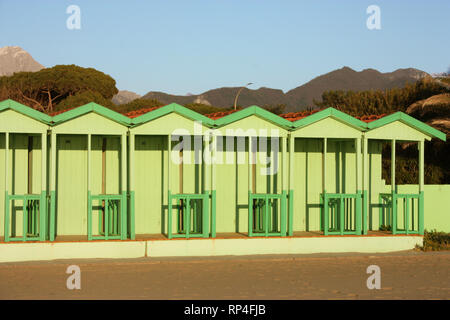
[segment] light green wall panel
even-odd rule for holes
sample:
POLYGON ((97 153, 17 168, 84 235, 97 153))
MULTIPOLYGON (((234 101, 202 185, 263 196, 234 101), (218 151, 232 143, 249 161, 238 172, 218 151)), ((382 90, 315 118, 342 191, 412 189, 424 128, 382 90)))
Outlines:
MULTIPOLYGON (((24 195, 28 193, 28 135, 19 133, 9 133, 9 140, 8 165, 8 194, 24 195)), ((33 135, 32 158, 32 186, 31 193, 36 194, 41 194, 41 181, 42 177, 41 170, 42 156, 41 149, 41 135, 33 135)), ((0 191, 2 195, 0 201, 2 212, 0 220, 1 226, 0 235, 4 236, 4 217, 5 173, 5 134, 1 134, 0 143, 0 164, 1 168, 0 177, 0 191)), ((14 214, 16 219, 15 228, 17 236, 22 236, 23 227, 22 220, 23 219, 22 210, 23 202, 18 200, 11 203, 10 212, 10 217, 14 214)))
POLYGON ((216 165, 216 220, 217 232, 248 232, 248 192, 249 188, 248 181, 248 142, 245 138, 245 145, 240 144, 238 149, 238 142, 234 138, 234 148, 231 150, 226 148, 226 140, 224 137, 222 145, 218 137, 218 149, 223 151, 217 151, 217 156, 222 163, 216 165), (229 160, 233 159, 233 163, 227 163, 227 154, 229 160), (240 156, 243 163, 237 164, 240 156))
MULTIPOLYGON (((227 148, 226 138, 223 138, 222 143, 218 141, 218 151, 217 155, 222 163, 217 165, 217 176, 216 187, 217 193, 216 208, 217 232, 248 232, 248 192, 252 187, 252 183, 248 184, 248 139, 245 139, 244 145, 238 143, 237 138, 234 138, 234 148, 230 150, 231 145, 227 148), (229 162, 233 159, 233 163, 229 162)), ((259 142, 256 142, 258 146, 256 154, 256 168, 255 172, 256 184, 256 193, 281 193, 282 189, 282 169, 281 152, 278 153, 278 165, 273 159, 274 156, 268 155, 266 151, 259 151, 259 142), (271 172, 271 163, 274 163, 273 170, 276 171, 274 175, 267 175, 266 173, 271 172), (269 160, 265 159, 269 156, 269 160)), ((281 150, 281 144, 278 149, 281 150)), ((253 176, 253 170, 251 166, 252 174, 253 176)))
MULTIPOLYGON (((450 233, 450 185, 424 185, 424 218, 425 230, 429 231, 433 230, 450 233)), ((415 194, 419 192, 419 185, 397 185, 397 189, 398 193, 415 194)), ((385 185, 383 192, 389 193, 391 190, 391 185, 385 185)), ((399 206, 398 210, 399 214, 403 211, 401 201, 398 201, 399 206)), ((378 228, 378 224, 374 227, 378 228)))
MULTIPOLYGON (((320 216, 320 196, 323 191, 323 139, 303 138, 296 138, 295 143, 294 166, 294 181, 293 185, 294 191, 294 231, 319 231, 321 219, 320 216)), ((356 166, 355 143, 353 140, 338 140, 328 139, 326 161, 327 166, 326 175, 326 193, 356 193, 356 166)))
POLYGON ((87 235, 87 135, 58 135, 57 140, 57 197, 56 201, 57 231, 57 235, 87 235))
MULTIPOLYGON (((382 151, 383 141, 369 140, 368 148, 369 158, 368 162, 369 167, 368 202, 368 230, 379 230, 379 194, 386 192, 385 183, 384 179, 382 179, 382 151)), ((391 192, 390 188, 387 192, 391 192)))
POLYGON ((120 194, 120 154, 120 137, 100 136, 94 135, 96 136, 92 136, 91 149, 91 192, 93 195, 102 194, 102 153, 103 139, 106 139, 106 149, 105 153, 106 159, 106 194, 120 194))
POLYGON ((135 161, 134 165, 135 171, 135 230, 136 234, 151 234, 162 233, 162 218, 167 212, 166 206, 167 204, 167 150, 167 137, 161 136, 135 136, 135 161))

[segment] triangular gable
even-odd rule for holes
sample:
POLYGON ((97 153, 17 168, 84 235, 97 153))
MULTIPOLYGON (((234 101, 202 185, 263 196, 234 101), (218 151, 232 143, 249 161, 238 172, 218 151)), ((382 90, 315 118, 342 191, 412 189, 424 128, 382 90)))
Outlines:
POLYGON ((11 99, 6 99, 8 100, 1 101, 0 104, 0 112, 3 111, 10 109, 22 114, 42 123, 46 124, 50 124, 52 120, 52 118, 48 115, 27 106, 17 102, 11 99))
POLYGON ((366 123, 347 114, 331 107, 315 113, 297 121, 293 122, 293 125, 296 130, 307 126, 324 119, 330 117, 341 122, 358 130, 363 131, 368 127, 366 123))
POLYGON ((131 122, 131 119, 119 113, 107 108, 92 102, 82 106, 72 109, 57 115, 52 118, 54 125, 58 125, 64 122, 69 121, 78 117, 82 116, 91 112, 95 113, 111 120, 126 126, 129 126, 131 122))
MULTIPOLYGON (((389 126, 392 126, 395 122, 399 122, 417 131, 426 136, 430 138, 437 138, 443 140, 441 141, 446 141, 446 134, 406 114, 402 112, 398 112, 384 117, 369 123, 368 128, 367 136, 369 137, 375 133, 375 131, 381 130, 388 131, 389 126)), ((400 137, 407 141, 407 137, 400 137)), ((395 139, 395 136, 392 136, 391 139, 395 139)))
POLYGON ((251 106, 241 110, 237 112, 232 113, 221 118, 215 121, 215 126, 219 128, 248 117, 254 115, 262 119, 272 123, 276 125, 285 129, 288 129, 292 127, 292 123, 289 121, 262 108, 257 106, 251 106))
POLYGON ((131 120, 131 123, 133 127, 139 126, 150 121, 152 121, 162 117, 171 113, 176 113, 191 120, 196 121, 200 121, 203 125, 211 127, 214 125, 214 120, 178 104, 174 103, 170 104, 144 114, 131 120))

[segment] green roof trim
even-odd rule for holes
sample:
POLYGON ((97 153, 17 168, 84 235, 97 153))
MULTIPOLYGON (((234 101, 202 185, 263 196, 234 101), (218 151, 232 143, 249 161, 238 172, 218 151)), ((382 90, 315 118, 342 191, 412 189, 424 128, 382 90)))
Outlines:
POLYGON ((241 110, 230 114, 216 120, 215 119, 215 124, 218 128, 240 120, 250 116, 255 115, 263 119, 281 127, 285 129, 292 129, 292 124, 290 121, 283 118, 262 108, 258 106, 250 106, 241 110))
POLYGON ((326 118, 331 117, 342 122, 359 130, 363 131, 367 129, 367 124, 364 122, 345 113, 331 107, 326 109, 325 109, 308 116, 302 119, 300 119, 294 122, 293 123, 295 130, 299 129, 326 118))
POLYGON ((51 124, 52 120, 52 117, 46 114, 41 112, 22 104, 15 101, 11 99, 6 99, 8 100, 1 101, 0 104, 0 111, 2 111, 10 109, 27 116, 33 119, 46 124, 51 124))
POLYGON ((446 134, 430 126, 425 123, 418 120, 402 112, 397 112, 390 115, 381 118, 372 122, 368 123, 368 128, 370 132, 370 130, 378 128, 396 121, 399 121, 405 124, 410 126, 428 136, 437 138, 443 141, 446 141, 446 134))
POLYGON ((141 125, 145 123, 156 119, 171 113, 176 113, 190 119, 194 121, 201 121, 203 125, 210 126, 210 127, 214 126, 214 120, 211 119, 203 115, 185 107, 175 103, 170 104, 146 113, 130 120, 133 127, 141 125))
POLYGON ((58 125, 62 123, 91 112, 93 112, 126 126, 129 126, 131 122, 131 119, 121 114, 110 109, 97 104, 93 102, 84 105, 64 112, 53 117, 54 125, 58 125))

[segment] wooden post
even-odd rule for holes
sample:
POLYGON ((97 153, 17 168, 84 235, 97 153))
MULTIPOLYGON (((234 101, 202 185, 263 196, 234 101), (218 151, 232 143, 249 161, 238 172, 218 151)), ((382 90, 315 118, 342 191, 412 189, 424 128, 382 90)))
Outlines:
POLYGON ((50 165, 51 163, 50 186, 51 197, 50 220, 50 241, 54 241, 56 232, 55 224, 56 220, 55 214, 56 216, 56 171, 57 167, 56 158, 57 148, 56 139, 56 135, 52 130, 51 135, 51 160, 50 165))
MULTIPOLYGON (((329 226, 328 219, 329 215, 328 214, 328 201, 326 197, 326 169, 327 163, 326 159, 327 153, 327 138, 323 138, 323 144, 322 167, 323 165, 322 172, 322 189, 323 203, 323 207, 324 235, 328 235, 328 224, 329 226)), ((343 214, 343 212, 340 213, 343 214)))
POLYGON ((248 140, 248 218, 249 216, 248 223, 248 236, 252 236, 253 230, 253 211, 252 190, 252 183, 253 179, 252 174, 252 164, 253 160, 252 153, 252 146, 253 142, 252 140, 252 136, 249 135, 248 140))
POLYGON ((127 238, 127 134, 123 133, 121 137, 121 191, 122 199, 121 203, 120 228, 121 239, 124 240, 127 238))
POLYGON ((368 151, 368 145, 369 141, 364 135, 363 142, 363 211, 363 234, 366 235, 368 230, 368 196, 369 184, 368 151))
POLYGON ((41 134, 41 187, 40 220, 39 235, 41 241, 45 241, 47 237, 47 232, 46 228, 47 224, 47 196, 46 192, 47 172, 46 173, 47 165, 46 159, 47 151, 47 132, 41 134))
POLYGON ((396 152, 395 148, 396 144, 396 140, 392 138, 391 143, 391 183, 392 205, 392 234, 396 234, 397 232, 397 201, 395 184, 395 160, 396 152))
POLYGON ((4 205, 5 207, 5 215, 4 219, 5 223, 4 228, 4 236, 5 242, 9 242, 9 211, 10 207, 9 198, 9 194, 8 190, 9 184, 9 168, 8 164, 9 152, 9 132, 5 132, 5 201, 4 205))
POLYGON ((87 188, 88 196, 87 200, 88 210, 88 240, 92 240, 92 214, 91 193, 90 189, 91 185, 91 135, 90 132, 87 136, 87 188))
POLYGON ((168 238, 171 239, 172 237, 172 209, 171 188, 171 175, 170 177, 171 171, 170 169, 171 165, 171 134, 168 135, 167 144, 167 178, 168 180, 167 185, 168 217, 168 227, 168 238))
POLYGON ((133 241, 135 238, 135 203, 134 199, 135 185, 135 136, 132 132, 129 135, 129 165, 128 163, 129 169, 129 200, 130 218, 129 223, 130 237, 133 241))
POLYGON ((294 179, 294 165, 295 139, 294 137, 291 133, 289 136, 289 192, 288 215, 288 234, 289 236, 293 236, 293 219, 294 209, 293 207, 294 203, 293 199, 294 179))
POLYGON ((213 157, 211 153, 211 210, 211 237, 214 238, 216 237, 216 183, 215 172, 216 168, 217 148, 217 143, 215 131, 212 137, 212 139, 213 143, 211 152, 213 153, 213 157))
POLYGON ((355 199, 356 203, 355 210, 355 228, 356 234, 360 235, 362 230, 361 226, 362 212, 362 204, 361 206, 362 198, 361 188, 362 186, 362 177, 361 154, 361 137, 357 137, 355 142, 356 156, 356 188, 357 198, 355 199))
POLYGON ((424 140, 419 141, 419 200, 418 223, 418 228, 419 234, 423 235, 424 233, 424 151, 425 147, 424 140))

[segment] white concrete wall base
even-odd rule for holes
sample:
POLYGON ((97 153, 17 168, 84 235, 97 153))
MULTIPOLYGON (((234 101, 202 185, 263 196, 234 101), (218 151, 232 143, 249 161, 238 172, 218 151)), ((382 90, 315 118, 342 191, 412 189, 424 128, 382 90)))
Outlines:
POLYGON ((152 257, 189 256, 213 256, 236 255, 282 254, 338 253, 348 252, 371 253, 393 252, 413 249, 417 245, 422 245, 424 237, 416 236, 351 237, 327 236, 329 237, 259 238, 235 239, 195 239, 168 241, 164 240, 148 241, 147 252, 147 256, 152 257))
POLYGON ((20 243, 14 242, 4 243, 0 243, 0 262, 38 261, 39 260, 74 259, 103 258, 136 258, 145 256, 146 249, 146 245, 145 241, 92 241, 88 242, 46 242, 20 243))
POLYGON ((204 239, 132 241, 107 241, 73 242, 41 242, 26 243, 18 242, 0 243, 0 263, 9 262, 69 259, 108 258, 115 259, 149 257, 175 257, 208 256, 247 255, 274 254, 300 254, 323 253, 342 253, 346 252, 369 253, 393 252, 413 249, 417 245, 423 245, 423 236, 383 236, 351 237, 329 236, 327 237, 259 238, 233 239, 204 239))

